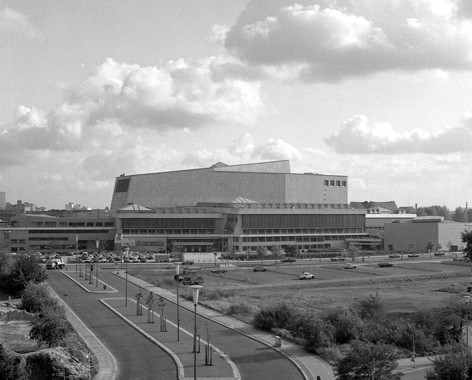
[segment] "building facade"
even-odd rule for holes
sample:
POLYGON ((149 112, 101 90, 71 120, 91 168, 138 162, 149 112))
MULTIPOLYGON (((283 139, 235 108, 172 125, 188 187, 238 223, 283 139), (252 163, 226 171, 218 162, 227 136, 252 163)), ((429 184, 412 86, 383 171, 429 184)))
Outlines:
POLYGON ((27 253, 38 252, 47 253, 56 252, 61 253, 81 251, 113 250, 114 239, 116 231, 115 218, 58 218, 51 216, 40 214, 20 214, 11 218, 9 227, 0 227, 0 234, 1 246, 13 253, 27 253), (100 244, 97 248, 97 240, 100 244))
MULTIPOLYGON (((296 245, 302 250, 346 249, 347 244, 354 244, 364 248, 380 241, 377 237, 370 236, 365 229, 365 210, 355 210, 347 204, 348 180, 346 176, 326 175, 311 173, 297 174, 291 173, 288 160, 232 166, 219 163, 209 168, 139 175, 122 175, 116 179, 111 208, 117 219, 117 233, 135 244, 134 249, 146 252, 167 252, 178 246, 188 252, 223 251, 252 252, 261 247, 269 248, 276 246, 283 248, 290 245, 296 245)), ((114 248, 122 249, 119 244, 114 248)))
POLYGON ((208 168, 156 173, 135 175, 122 175, 116 179, 111 205, 111 213, 132 204, 136 204, 151 208, 194 206, 202 202, 223 203, 235 198, 242 197, 261 203, 276 203, 280 204, 301 203, 346 204, 348 191, 347 176, 325 175, 315 173, 291 174, 289 161, 279 161, 230 166, 222 163, 216 164, 208 168))
POLYGON ((461 233, 469 229, 468 224, 446 220, 442 217, 419 217, 404 223, 394 222, 385 224, 384 230, 385 236, 385 249, 389 251, 400 252, 416 251, 421 252, 426 252, 428 243, 433 243, 433 250, 445 250, 454 252, 464 249, 464 244, 461 240, 461 233))

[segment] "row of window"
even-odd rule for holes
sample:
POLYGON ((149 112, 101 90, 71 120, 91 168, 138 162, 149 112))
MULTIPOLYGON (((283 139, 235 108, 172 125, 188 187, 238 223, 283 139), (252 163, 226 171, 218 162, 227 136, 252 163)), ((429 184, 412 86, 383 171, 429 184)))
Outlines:
POLYGON ((113 222, 55 222, 57 221, 51 222, 44 222, 40 221, 42 222, 32 222, 32 227, 114 227, 115 223, 113 222))
POLYGON ((363 228, 320 228, 304 229, 298 228, 300 229, 243 229, 243 235, 276 235, 283 234, 281 235, 294 234, 316 234, 339 233, 345 234, 348 233, 362 233, 364 232, 363 228))
POLYGON ((247 214, 242 216, 242 224, 243 228, 276 229, 316 228, 362 228, 365 224, 365 214, 278 214, 274 215, 266 214, 247 214))
POLYGON ((335 187, 346 187, 347 185, 347 181, 333 180, 324 180, 324 186, 335 187))
MULTIPOLYGON (((332 236, 328 235, 323 236, 262 236, 245 236, 241 237, 241 242, 292 242, 313 242, 336 241, 343 241, 346 239, 360 239, 364 238, 363 236, 341 235, 334 235, 332 236)), ((235 238, 234 241, 237 242, 240 240, 235 238)))
POLYGON ((214 218, 151 218, 147 219, 133 218, 127 219, 122 219, 122 228, 142 228, 171 229, 179 228, 184 229, 208 229, 215 228, 216 223, 214 218))
POLYGON ((200 229, 196 230, 174 229, 122 229, 122 233, 125 235, 176 235, 174 234, 183 235, 196 235, 215 234, 215 229, 200 229))

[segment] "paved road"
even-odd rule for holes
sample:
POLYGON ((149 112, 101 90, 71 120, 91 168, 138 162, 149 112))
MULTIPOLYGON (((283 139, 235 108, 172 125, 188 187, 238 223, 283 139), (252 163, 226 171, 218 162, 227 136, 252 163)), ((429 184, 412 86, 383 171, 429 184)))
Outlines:
MULTIPOLYGON (((116 316, 97 300, 101 298, 108 298, 111 294, 95 294, 87 293, 68 278, 59 272, 50 271, 50 278, 48 282, 55 291, 97 336, 112 353, 120 365, 118 380, 132 379, 141 380, 154 379, 158 378, 162 380, 176 379, 176 366, 169 356, 116 316), (66 291, 68 296, 64 297, 66 291)), ((206 329, 210 332, 212 344, 222 350, 237 365, 243 380, 280 379, 303 380, 303 376, 293 363, 280 353, 265 345, 202 317, 198 317, 197 322, 203 340, 206 336, 206 329)), ((100 280, 120 291, 112 297, 125 297, 125 280, 104 270, 100 270, 100 280)), ((189 331, 193 331, 193 311, 180 308, 181 327, 189 331)), ((165 307, 165 313, 169 321, 176 321, 176 306, 168 301, 165 307)), ((128 298, 132 300, 140 288, 128 282, 128 298)), ((148 293, 143 291, 145 298, 148 293)))

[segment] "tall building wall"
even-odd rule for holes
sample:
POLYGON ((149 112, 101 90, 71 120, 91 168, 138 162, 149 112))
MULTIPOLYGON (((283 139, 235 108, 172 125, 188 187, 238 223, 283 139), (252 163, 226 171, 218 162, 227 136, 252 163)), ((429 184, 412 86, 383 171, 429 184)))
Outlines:
POLYGON ((0 209, 5 209, 6 203, 6 193, 0 191, 0 209))
POLYGON ((149 208, 160 207, 193 206, 200 202, 226 202, 237 197, 241 197, 262 203, 347 203, 347 176, 329 176, 310 174, 289 174, 288 161, 280 161, 273 164, 268 163, 232 166, 216 166, 211 168, 147 174, 117 177, 111 205, 111 212, 135 203, 149 208), (325 181, 346 184, 343 186, 325 186, 325 181))

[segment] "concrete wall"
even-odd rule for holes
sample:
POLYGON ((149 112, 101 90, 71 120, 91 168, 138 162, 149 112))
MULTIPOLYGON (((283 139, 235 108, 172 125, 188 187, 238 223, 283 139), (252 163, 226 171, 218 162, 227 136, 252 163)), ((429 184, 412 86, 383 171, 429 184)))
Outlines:
POLYGON ((414 244, 413 251, 426 251, 426 246, 428 242, 432 242, 436 247, 438 243, 442 245, 442 249, 446 250, 448 242, 459 247, 464 244, 461 241, 461 232, 464 231, 464 224, 460 223, 444 222, 436 223, 432 222, 422 223, 416 223, 409 222, 405 223, 389 223, 385 224, 385 249, 389 249, 389 245, 393 245, 393 251, 408 251, 408 243, 414 244))
POLYGON ((127 192, 114 193, 111 206, 111 213, 132 203, 151 208, 157 207, 195 206, 199 202, 227 202, 237 197, 242 197, 262 203, 347 203, 347 187, 324 187, 324 179, 334 179, 347 181, 347 177, 341 176, 326 176, 303 174, 293 174, 266 172, 249 172, 216 170, 210 168, 192 170, 158 173, 116 178, 117 181, 126 178, 130 178, 130 184, 127 192))

